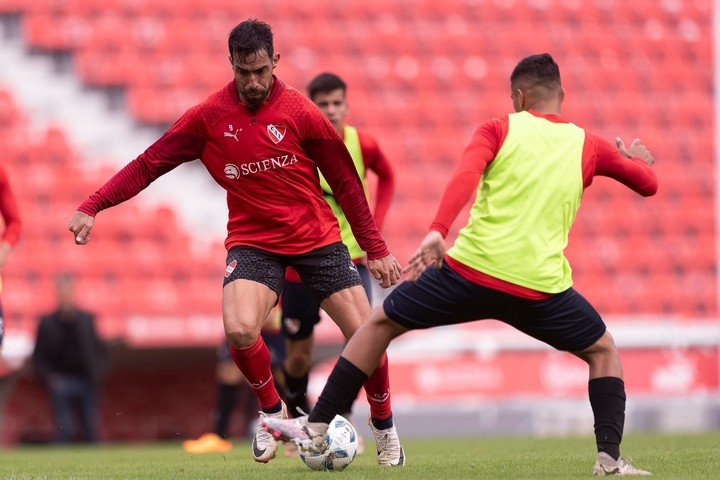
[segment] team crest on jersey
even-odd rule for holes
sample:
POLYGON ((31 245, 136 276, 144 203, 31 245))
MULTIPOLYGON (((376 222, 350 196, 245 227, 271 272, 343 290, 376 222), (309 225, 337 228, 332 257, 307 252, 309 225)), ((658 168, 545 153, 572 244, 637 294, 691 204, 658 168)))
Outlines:
POLYGON ((286 330, 289 334, 294 335, 300 330, 301 324, 300 320, 293 318, 287 317, 283 319, 286 330))
POLYGON ((286 126, 282 125, 276 126, 270 123, 267 127, 267 131, 270 138, 276 145, 284 138, 286 131, 286 126))
POLYGON ((237 262, 236 260, 232 260, 226 267, 225 276, 225 278, 228 278, 232 273, 236 267, 237 266, 237 262))
POLYGON ((237 179, 239 176, 239 170, 237 166, 233 164, 226 164, 224 168, 224 173, 227 178, 232 179, 237 179))

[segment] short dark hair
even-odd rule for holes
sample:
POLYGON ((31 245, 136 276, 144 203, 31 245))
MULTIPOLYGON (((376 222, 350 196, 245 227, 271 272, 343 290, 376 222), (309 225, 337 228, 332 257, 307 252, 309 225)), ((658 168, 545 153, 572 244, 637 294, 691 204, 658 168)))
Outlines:
POLYGON ((347 90, 347 84, 338 76, 334 74, 325 72, 318 75, 308 84, 308 95, 313 101, 315 96, 320 93, 328 93, 340 88, 345 94, 347 90))
POLYGON ((561 88, 561 83, 560 74, 558 65, 549 53, 543 53, 529 56, 522 59, 514 69, 510 78, 512 86, 522 82, 526 88, 529 88, 541 85, 550 88, 561 88))
POLYGON ((240 23, 232 29, 228 36, 228 47, 231 58, 239 57, 240 59, 244 59, 248 56, 261 50, 265 51, 271 59, 274 55, 273 36, 272 29, 269 24, 257 19, 249 19, 240 23))

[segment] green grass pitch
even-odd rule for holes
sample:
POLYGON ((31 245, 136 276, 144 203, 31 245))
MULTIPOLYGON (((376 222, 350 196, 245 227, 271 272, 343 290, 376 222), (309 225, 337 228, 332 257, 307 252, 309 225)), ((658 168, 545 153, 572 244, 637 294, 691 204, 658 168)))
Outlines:
MULTIPOLYGON (((0 479, 17 480, 44 479, 100 480, 107 479, 222 479, 253 480, 342 478, 347 479, 406 479, 410 480, 477 479, 590 478, 594 459, 594 443, 592 438, 504 438, 409 440, 404 443, 408 462, 405 468, 380 468, 375 462, 375 454, 370 451, 359 457, 343 472, 312 472, 297 458, 286 458, 281 454, 267 466, 252 462, 249 443, 237 443, 232 451, 226 454, 189 455, 182 451, 179 443, 167 443, 56 447, 52 446, 12 448, 0 451, 0 479)), ((720 478, 720 431, 701 435, 630 435, 624 441, 623 450, 640 468, 652 470, 655 478, 680 479, 701 479, 720 478)))

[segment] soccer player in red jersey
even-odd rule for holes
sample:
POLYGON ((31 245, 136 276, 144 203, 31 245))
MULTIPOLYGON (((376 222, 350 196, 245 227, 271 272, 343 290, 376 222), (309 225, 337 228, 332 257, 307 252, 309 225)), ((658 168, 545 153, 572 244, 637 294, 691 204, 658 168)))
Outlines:
MULTIPOLYGON (((13 248, 18 241, 20 237, 22 227, 19 213, 15 199, 9 181, 8 176, 4 168, 0 164, 0 211, 5 227, 0 240, 0 272, 1 272, 13 248)), ((0 304, 0 348, 1 350, 4 333, 4 316, 1 302, 0 304)), ((0 277, 0 293, 2 289, 2 281, 0 277)))
POLYGON ((571 270, 563 253, 583 192, 597 174, 613 178, 643 196, 655 195, 658 181, 651 167, 655 159, 637 138, 628 149, 618 137, 615 145, 568 122, 560 113, 564 95, 558 66, 548 53, 524 58, 511 74, 511 95, 516 113, 486 121, 477 129, 444 193, 430 231, 408 264, 409 279, 387 296, 382 308, 377 308, 347 344, 310 416, 287 420, 265 419, 263 423, 275 436, 300 443, 303 448, 315 451, 324 450, 326 425, 350 398, 354 398, 392 339, 408 331, 489 318, 498 319, 559 350, 568 351, 586 362, 589 367, 588 393, 595 420, 597 452, 594 474, 649 475, 620 457, 626 399, 620 357, 602 319, 589 302, 572 288, 571 270), (447 255, 444 236, 464 205, 474 194, 476 198, 468 221, 447 255))
MULTIPOLYGON (((354 161, 358 174, 366 189, 366 173, 371 170, 377 177, 377 186, 374 196, 375 202, 374 219, 379 231, 382 227, 394 190, 394 176, 392 167, 373 137, 347 124, 345 120, 348 112, 346 83, 336 75, 331 73, 321 73, 308 84, 308 96, 320 109, 343 140, 354 161)), ((306 395, 312 357, 314 325, 320 321, 319 306, 303 286, 296 272, 288 268, 285 287, 281 296, 282 316, 282 330, 286 339, 286 353, 284 368, 286 385, 285 398, 290 416, 297 417, 299 411, 308 412, 309 408, 306 395)), ((354 237, 347 220, 338 205, 334 195, 327 182, 321 179, 323 194, 338 219, 343 243, 347 246, 352 260, 361 276, 368 299, 372 304, 372 287, 369 273, 366 266, 366 255, 354 237)), ((376 419, 371 428, 381 430, 383 425, 376 419)), ((349 419, 350 413, 349 409, 342 415, 349 419)), ((368 401, 377 403, 377 399, 369 396, 368 401)))
MULTIPOLYGON (((157 178, 180 164, 200 158, 212 177, 226 190, 229 211, 228 234, 225 245, 228 250, 222 299, 223 321, 232 356, 258 398, 262 417, 284 417, 287 412, 273 383, 268 349, 259 333, 263 323, 282 291, 286 267, 293 267, 315 299, 349 338, 369 314, 370 306, 346 247, 341 243, 338 223, 321 192, 318 170, 325 176, 349 221, 356 238, 368 255, 368 269, 385 289, 397 282, 401 274, 400 266, 377 231, 351 157, 332 126, 312 102, 272 74, 281 56, 274 51, 271 27, 260 20, 246 20, 235 27, 229 34, 228 44, 234 80, 200 104, 190 109, 156 142, 80 205, 68 224, 77 245, 88 243, 96 213, 133 197, 157 178)), ((278 442, 259 427, 251 447, 256 461, 265 463, 274 458, 278 442)), ((389 400, 387 364, 383 363, 370 377, 366 389, 389 400)), ((392 426, 395 441, 381 452, 378 460, 397 465, 402 454, 396 432, 392 426)), ((392 424, 392 415, 384 419, 392 424)))

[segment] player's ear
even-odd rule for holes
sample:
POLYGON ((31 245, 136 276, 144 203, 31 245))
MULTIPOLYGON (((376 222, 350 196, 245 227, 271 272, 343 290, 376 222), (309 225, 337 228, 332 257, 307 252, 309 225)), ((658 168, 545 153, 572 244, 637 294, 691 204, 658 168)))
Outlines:
POLYGON ((280 54, 279 53, 275 53, 273 59, 273 69, 276 68, 280 58, 280 54))
POLYGON ((564 100, 565 94, 565 90, 562 86, 560 89, 559 97, 561 102, 564 100))

